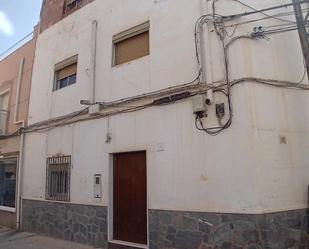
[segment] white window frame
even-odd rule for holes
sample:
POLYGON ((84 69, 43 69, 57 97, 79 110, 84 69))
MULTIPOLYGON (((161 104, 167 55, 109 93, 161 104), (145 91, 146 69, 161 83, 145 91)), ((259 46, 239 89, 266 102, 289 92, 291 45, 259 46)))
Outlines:
POLYGON ((78 72, 78 54, 75 55, 64 60, 56 64, 55 63, 54 70, 54 77, 52 89, 53 92, 57 91, 75 84, 77 83, 78 72), (57 73, 58 71, 75 63, 77 64, 76 77, 76 81, 75 83, 62 88, 56 88, 57 84, 57 73))

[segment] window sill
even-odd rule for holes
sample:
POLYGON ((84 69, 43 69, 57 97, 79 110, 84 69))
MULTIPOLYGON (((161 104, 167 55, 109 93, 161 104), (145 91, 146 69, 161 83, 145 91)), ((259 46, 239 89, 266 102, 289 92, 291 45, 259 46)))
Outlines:
POLYGON ((131 64, 135 64, 139 62, 140 61, 146 60, 146 59, 150 57, 150 54, 143 56, 142 57, 131 60, 130 61, 119 64, 115 65, 117 64, 112 64, 112 68, 111 66, 112 69, 117 69, 122 67, 127 66, 131 64))
POLYGON ((0 211, 3 211, 12 213, 16 213, 16 209, 14 208, 2 206, 0 206, 0 211))
POLYGON ((71 84, 67 86, 57 89, 53 89, 52 92, 52 93, 56 93, 61 92, 65 89, 70 89, 68 88, 73 87, 78 84, 76 83, 78 82, 71 84))

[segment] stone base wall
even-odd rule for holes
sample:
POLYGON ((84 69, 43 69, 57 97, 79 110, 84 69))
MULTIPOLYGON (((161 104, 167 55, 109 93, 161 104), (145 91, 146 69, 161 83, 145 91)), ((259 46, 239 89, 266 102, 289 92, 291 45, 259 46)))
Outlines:
POLYGON ((25 231, 32 232, 57 238, 77 242, 91 245, 102 248, 107 248, 107 207, 103 207, 83 205, 76 205, 68 203, 60 203, 40 201, 26 200, 24 198, 22 206, 22 229, 25 231))
MULTIPOLYGON (((299 210, 260 215, 207 213, 149 210, 149 249, 309 249, 309 225, 308 221, 309 209, 299 210)), ((23 230, 63 239, 87 244, 102 248, 108 248, 107 237, 107 207, 103 207, 39 201, 23 200, 22 220, 23 230)))
POLYGON ((214 214, 210 213, 180 212, 151 210, 149 213, 150 231, 150 248, 153 249, 309 249, 308 220, 308 210, 300 210, 261 215, 214 214))

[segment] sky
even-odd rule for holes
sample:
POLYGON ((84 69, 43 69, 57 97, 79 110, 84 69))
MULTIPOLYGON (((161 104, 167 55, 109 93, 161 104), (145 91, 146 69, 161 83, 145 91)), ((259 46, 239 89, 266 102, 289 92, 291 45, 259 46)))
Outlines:
POLYGON ((42 0, 0 0, 0 54, 20 40, 32 31, 34 26, 38 23, 42 0))

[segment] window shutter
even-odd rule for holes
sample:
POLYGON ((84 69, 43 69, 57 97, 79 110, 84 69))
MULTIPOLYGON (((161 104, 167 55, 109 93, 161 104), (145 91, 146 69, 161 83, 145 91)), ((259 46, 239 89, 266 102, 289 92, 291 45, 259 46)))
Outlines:
POLYGON ((121 41, 115 44, 115 65, 117 65, 128 62, 135 59, 140 58, 144 56, 149 55, 149 33, 148 31, 137 35, 121 41))
POLYGON ((77 70, 77 63, 75 63, 73 64, 59 70, 58 72, 57 70, 57 80, 60 80, 70 76, 76 74, 77 70))

